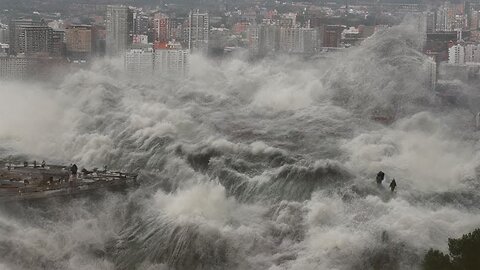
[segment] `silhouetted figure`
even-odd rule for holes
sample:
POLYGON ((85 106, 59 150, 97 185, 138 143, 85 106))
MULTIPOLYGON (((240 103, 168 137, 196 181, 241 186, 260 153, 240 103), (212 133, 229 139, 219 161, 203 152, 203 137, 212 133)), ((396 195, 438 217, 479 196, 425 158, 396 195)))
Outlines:
POLYGON ((389 187, 390 185, 391 191, 391 192, 395 192, 394 191, 397 185, 395 179, 393 179, 390 184, 389 187))
POLYGON ((41 164, 41 167, 44 168, 45 168, 46 164, 45 160, 43 160, 41 164))
POLYGON ((28 167, 28 162, 26 161, 24 161, 23 165, 25 166, 23 167, 28 167))
POLYGON ((381 185, 383 180, 384 180, 385 174, 383 171, 382 171, 378 172, 378 173, 376 177, 376 181, 378 185, 381 185))
POLYGON ((34 160, 33 165, 34 169, 35 168, 37 167, 37 163, 36 160, 34 160))
POLYGON ((383 242, 387 242, 389 241, 389 237, 388 233, 384 230, 382 233, 381 237, 382 241, 383 242))
POLYGON ((76 175, 77 174, 78 168, 76 165, 77 164, 73 164, 71 167, 71 171, 72 175, 76 175))

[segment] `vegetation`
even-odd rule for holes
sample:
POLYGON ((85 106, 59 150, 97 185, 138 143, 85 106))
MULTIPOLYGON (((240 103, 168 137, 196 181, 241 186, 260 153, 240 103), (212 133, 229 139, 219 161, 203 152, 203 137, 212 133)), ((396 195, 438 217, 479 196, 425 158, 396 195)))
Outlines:
POLYGON ((437 250, 431 249, 426 254, 422 264, 424 270, 476 270, 480 269, 480 228, 470 233, 464 235, 458 239, 448 239, 449 255, 443 253, 437 250))

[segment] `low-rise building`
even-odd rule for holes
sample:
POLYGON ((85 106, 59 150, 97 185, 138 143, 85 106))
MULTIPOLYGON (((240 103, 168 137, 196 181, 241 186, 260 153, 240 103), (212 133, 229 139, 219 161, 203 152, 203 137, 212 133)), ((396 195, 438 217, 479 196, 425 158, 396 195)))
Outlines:
POLYGON ((25 57, 7 56, 0 56, 0 79, 4 80, 19 79, 27 79, 29 72, 29 70, 33 64, 33 59, 25 57))

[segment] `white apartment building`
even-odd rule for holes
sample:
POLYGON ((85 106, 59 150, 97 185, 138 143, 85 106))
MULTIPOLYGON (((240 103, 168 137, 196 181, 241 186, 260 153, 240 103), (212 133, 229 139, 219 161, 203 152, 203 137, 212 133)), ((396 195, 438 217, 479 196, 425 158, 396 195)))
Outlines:
POLYGON ((280 28, 280 42, 279 46, 281 51, 287 53, 292 53, 303 54, 314 53, 316 50, 317 44, 317 33, 316 29, 308 28, 280 28))
POLYGON ((170 49, 155 50, 154 65, 154 72, 155 76, 186 76, 188 73, 189 61, 189 54, 188 50, 170 49))
POLYGON ((183 50, 180 44, 169 42, 166 49, 132 49, 126 52, 125 57, 125 70, 130 75, 144 77, 152 76, 159 77, 174 77, 178 76, 182 77, 188 75, 189 61, 189 56, 190 54, 188 50, 183 50))
POLYGON ((451 64, 464 64, 465 62, 465 48, 461 45, 455 45, 450 48, 449 47, 449 52, 448 63, 451 64))
POLYGON ((125 55, 125 68, 126 72, 130 75, 137 76, 148 76, 153 74, 154 64, 154 59, 153 61, 154 54, 153 49, 148 50, 138 49, 132 49, 127 51, 125 55))

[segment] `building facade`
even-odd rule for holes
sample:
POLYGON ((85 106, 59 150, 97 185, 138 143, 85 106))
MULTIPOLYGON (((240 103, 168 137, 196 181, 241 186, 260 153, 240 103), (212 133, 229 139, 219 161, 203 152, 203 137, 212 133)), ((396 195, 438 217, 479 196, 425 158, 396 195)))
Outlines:
POLYGON ((190 51, 182 49, 180 44, 178 43, 169 42, 164 46, 154 49, 150 48, 146 49, 132 49, 125 53, 125 69, 128 74, 135 77, 147 77, 151 76, 158 77, 182 77, 188 74, 190 51))
POLYGON ((465 63, 465 50, 463 46, 461 45, 455 45, 451 47, 450 46, 448 53, 449 54, 448 61, 449 64, 454 64, 461 65, 465 63))
POLYGON ((209 17, 209 13, 202 13, 198 10, 195 11, 191 11, 189 15, 188 26, 188 47, 191 53, 195 53, 199 52, 200 53, 208 53, 209 32, 210 28, 209 17))
POLYGON ((156 76, 185 76, 188 74, 189 62, 189 51, 172 47, 168 47, 170 48, 164 49, 156 50, 154 60, 154 72, 156 76))
POLYGON ((0 56, 0 79, 7 80, 20 79, 26 79, 28 76, 29 68, 33 64, 32 59, 24 57, 6 56, 0 56))
POLYGON ((74 59, 78 59, 85 60, 91 57, 93 51, 93 47, 94 41, 92 33, 92 27, 89 25, 72 25, 65 30, 66 40, 66 46, 67 56, 74 59))
POLYGON ((308 28, 280 28, 280 42, 279 46, 281 51, 286 53, 303 54, 312 54, 316 52, 317 46, 317 33, 316 29, 308 28))
POLYGON ((106 23, 106 30, 107 34, 106 39, 106 54, 110 56, 116 56, 123 55, 132 43, 133 15, 132 11, 128 7, 124 6, 112 6, 107 6, 106 23))
POLYGON ((127 51, 125 57, 125 69, 127 74, 135 76, 150 76, 153 74, 154 66, 154 54, 153 49, 148 50, 138 49, 132 49, 127 51))
POLYGON ((3 24, 0 24, 0 43, 7 44, 9 44, 9 35, 8 26, 3 24))
POLYGON ((18 19, 14 19, 10 21, 9 26, 9 35, 10 53, 13 54, 21 53, 23 45, 25 44, 22 44, 21 36, 25 27, 34 26, 47 26, 40 21, 31 19, 26 19, 20 18, 18 19))
POLYGON ((41 54, 48 55, 53 51, 53 29, 47 26, 26 26, 22 28, 19 38, 19 42, 18 53, 24 53, 27 55, 41 54))

